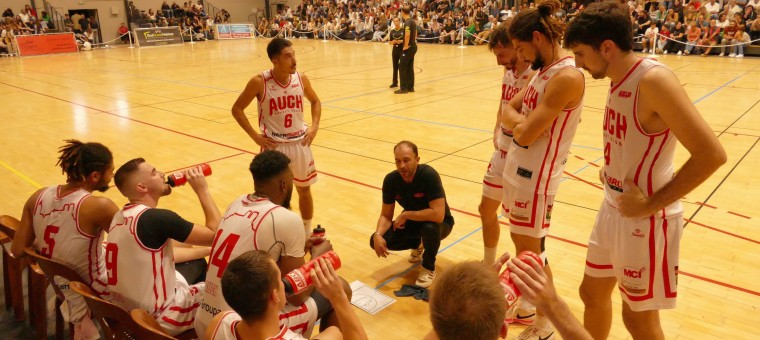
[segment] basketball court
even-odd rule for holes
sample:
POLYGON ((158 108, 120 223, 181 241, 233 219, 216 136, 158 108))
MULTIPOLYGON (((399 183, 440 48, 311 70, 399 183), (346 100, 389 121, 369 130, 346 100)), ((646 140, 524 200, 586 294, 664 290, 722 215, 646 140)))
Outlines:
MULTIPOLYGON (((503 72, 486 46, 420 45, 415 59, 416 93, 395 95, 391 88, 391 47, 386 44, 293 39, 299 70, 307 75, 322 102, 322 120, 313 148, 320 181, 312 187, 315 204, 314 224, 322 224, 344 264, 338 273, 350 282, 358 279, 390 296, 405 283, 413 284, 418 268, 407 262, 408 252, 399 252, 385 259, 376 257, 368 244, 380 212, 382 179, 395 168, 391 147, 400 140, 408 139, 419 145, 421 161, 434 167, 441 175, 456 226, 442 243, 437 263, 440 272, 455 262, 483 258, 480 218, 477 214, 481 193, 481 181, 493 148, 492 134, 503 72)), ((169 47, 139 49, 117 48, 62 55, 0 59, 0 101, 2 108, 0 131, 0 184, 5 195, 0 202, 0 213, 20 217, 23 203, 36 188, 66 181, 55 164, 62 140, 72 138, 103 143, 113 151, 116 167, 135 157, 142 157, 165 172, 209 161, 214 173, 207 181, 221 211, 237 196, 254 191, 248 165, 258 148, 235 122, 229 110, 251 76, 272 66, 266 55, 267 39, 200 42, 169 47)), ((675 71, 691 98, 728 151, 728 161, 716 174, 682 200, 687 223, 681 246, 678 308, 660 313, 667 338, 703 339, 720 338, 754 339, 760 331, 760 192, 757 188, 760 148, 760 59, 748 57, 743 59, 669 55, 657 57, 675 71)), ((582 317, 583 307, 577 291, 583 275, 587 240, 603 196, 597 173, 603 156, 601 127, 609 80, 592 80, 587 73, 585 105, 553 212, 553 222, 547 249, 559 294, 564 297, 577 317, 582 317)), ((356 309, 371 339, 419 339, 431 329, 427 303, 408 298, 397 298, 397 302, 374 316, 356 309)), ((192 189, 183 186, 161 200, 160 207, 172 209, 191 221, 203 221, 203 212, 192 189)), ((615 293, 611 338, 629 338, 620 318, 620 297, 615 293)), ((514 251, 503 217, 499 252, 514 251)), ((115 188, 104 194, 121 206, 127 202, 115 188)), ((680 145, 676 156, 679 168, 688 155, 680 145)), ((257 112, 254 102, 246 112, 255 125, 257 112)), ((509 338, 514 338, 526 326, 512 326, 509 338)), ((304 112, 310 121, 308 102, 304 112)))

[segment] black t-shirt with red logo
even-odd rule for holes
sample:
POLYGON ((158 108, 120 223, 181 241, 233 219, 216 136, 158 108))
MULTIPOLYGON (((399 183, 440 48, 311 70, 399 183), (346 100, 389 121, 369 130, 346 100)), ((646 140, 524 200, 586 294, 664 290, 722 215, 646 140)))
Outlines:
MULTIPOLYGON (((429 202, 441 198, 446 198, 445 192, 439 174, 432 167, 426 164, 419 164, 414 177, 411 183, 405 182, 398 171, 394 171, 385 176, 382 189, 384 204, 393 204, 397 201, 405 211, 418 211, 430 208, 429 202)), ((446 201, 445 208, 444 222, 453 225, 454 220, 446 201)))

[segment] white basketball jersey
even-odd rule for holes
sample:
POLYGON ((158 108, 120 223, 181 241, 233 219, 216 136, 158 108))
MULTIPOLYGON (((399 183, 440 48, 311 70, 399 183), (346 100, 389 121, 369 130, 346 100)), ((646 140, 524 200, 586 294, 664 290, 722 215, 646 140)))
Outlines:
MULTIPOLYGON (((636 111, 641 77, 649 70, 655 67, 666 67, 653 59, 640 59, 618 84, 612 84, 608 96, 603 125, 604 137, 604 150, 605 164, 603 168, 605 183, 605 196, 609 204, 617 208, 616 198, 622 193, 625 179, 632 179, 646 196, 650 196, 672 180, 674 173, 673 161, 677 139, 669 129, 654 133, 646 133, 639 123, 636 111)), ((667 218, 683 212, 680 201, 675 201, 658 213, 658 217, 667 218)))
MULTIPOLYGON (((232 311, 224 312, 224 315, 214 330, 212 334, 211 340, 234 340, 239 338, 235 327, 241 321, 241 317, 236 313, 232 311)), ((307 340, 299 334, 293 332, 286 327, 282 327, 276 336, 267 338, 267 340, 307 340)))
MULTIPOLYGON (((94 235, 87 234, 79 227, 79 210, 82 203, 91 194, 87 191, 80 189, 64 196, 60 195, 61 186, 53 186, 45 189, 38 198, 34 208, 32 221, 35 235, 34 245, 41 255, 58 261, 73 269, 89 284, 100 293, 105 292, 105 268, 101 256, 102 250, 103 232, 101 231, 94 235)), ((57 284, 65 285, 67 281, 57 277, 57 284)))
MULTIPOLYGON (((528 83, 530 74, 533 70, 527 65, 521 73, 516 74, 514 69, 509 69, 505 74, 502 81, 501 104, 502 106, 509 105, 509 101, 528 83)), ((506 128, 500 123, 501 133, 498 133, 497 142, 500 149, 507 152, 512 142, 513 134, 512 130, 506 128)))
MULTIPOLYGON (((513 140, 505 168, 506 179, 519 188, 526 190, 534 190, 536 194, 555 195, 558 188, 569 150, 579 122, 582 108, 583 98, 574 108, 562 110, 549 127, 547 131, 548 136, 540 136, 531 146, 520 146, 513 140)), ((544 98, 546 86, 557 72, 565 68, 570 68, 582 74, 576 67, 573 57, 567 56, 544 68, 533 76, 526 90, 522 104, 521 114, 529 117, 531 113, 544 98)))
POLYGON ((307 127, 304 120, 303 105, 304 93, 300 73, 291 74, 287 84, 280 84, 274 77, 271 70, 262 72, 265 87, 264 94, 259 102, 259 127, 262 134, 279 142, 289 142, 300 141, 304 137, 307 127))
POLYGON ((137 224, 140 216, 151 207, 140 204, 131 204, 126 206, 114 216, 108 234, 104 258, 107 272, 107 279, 111 302, 128 311, 137 308, 146 310, 155 318, 163 312, 165 308, 174 303, 175 288, 177 279, 173 257, 172 242, 168 241, 158 250, 152 250, 146 247, 139 241, 136 231, 137 224))
POLYGON ((251 250, 262 250, 268 252, 275 262, 278 262, 281 256, 304 257, 305 236, 303 229, 303 223, 299 215, 264 198, 257 198, 253 199, 247 195, 243 195, 231 203, 223 216, 212 245, 206 277, 205 290, 202 303, 196 314, 196 328, 201 332, 205 331, 214 316, 220 312, 231 309, 224 299, 221 286, 221 277, 228 263, 242 254, 251 250))

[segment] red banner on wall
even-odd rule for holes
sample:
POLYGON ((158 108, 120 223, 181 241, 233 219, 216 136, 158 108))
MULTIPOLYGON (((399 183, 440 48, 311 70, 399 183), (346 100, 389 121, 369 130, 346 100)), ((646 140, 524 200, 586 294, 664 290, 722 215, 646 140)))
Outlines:
POLYGON ((76 42, 73 33, 61 33, 59 34, 29 35, 20 35, 15 37, 18 48, 19 55, 24 56, 77 52, 78 50, 76 42))

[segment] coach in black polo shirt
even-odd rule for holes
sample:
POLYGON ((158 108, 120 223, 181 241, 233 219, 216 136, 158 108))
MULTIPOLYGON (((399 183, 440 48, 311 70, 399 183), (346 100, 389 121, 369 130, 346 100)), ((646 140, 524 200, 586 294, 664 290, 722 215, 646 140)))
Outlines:
POLYGON ((412 249, 409 261, 414 262, 422 261, 422 266, 415 284, 422 287, 430 287, 435 276, 435 262, 441 240, 449 235, 455 222, 450 212, 439 174, 431 166, 419 163, 418 148, 413 142, 403 141, 394 146, 395 161, 397 170, 387 174, 382 185, 383 203, 375 234, 371 236, 370 245, 379 256, 385 257, 389 254, 388 250, 401 250, 412 249), (399 203, 404 210, 393 220, 395 202, 399 203))

